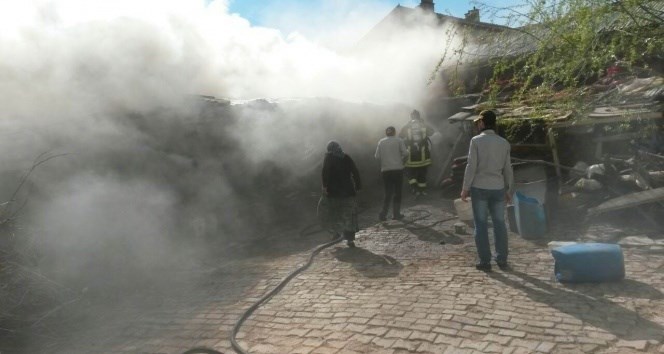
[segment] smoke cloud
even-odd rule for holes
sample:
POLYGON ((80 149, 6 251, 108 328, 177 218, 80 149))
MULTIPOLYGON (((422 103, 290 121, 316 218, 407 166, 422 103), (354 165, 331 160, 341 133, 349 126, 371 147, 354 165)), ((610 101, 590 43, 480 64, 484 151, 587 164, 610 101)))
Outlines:
MULTIPOLYGON (((9 199, 20 176, 42 152, 69 154, 37 167, 18 199, 29 201, 22 222, 29 223, 41 247, 49 252, 42 264, 64 278, 85 277, 83 273, 117 268, 130 269, 160 265, 172 257, 178 239, 195 238, 197 234, 229 235, 246 230, 259 219, 269 224, 280 206, 289 202, 285 195, 296 189, 305 194, 318 190, 319 164, 328 139, 338 139, 351 156, 370 157, 386 125, 405 125, 410 109, 420 106, 434 67, 450 40, 441 39, 441 32, 423 25, 413 32, 385 32, 376 44, 365 38, 356 45, 343 41, 325 46, 323 33, 312 41, 302 34, 252 26, 247 20, 228 11, 227 1, 153 0, 132 1, 35 0, 31 1, 0 1, 0 162, 3 183, 0 202, 9 199), (226 98, 230 101, 196 98, 200 94, 226 98)), ((330 37, 356 39, 355 28, 340 28, 330 37)), ((376 166, 369 162, 361 164, 362 173, 377 175, 376 166)), ((376 6, 359 6, 352 18, 362 18, 362 11, 376 11, 376 6)))

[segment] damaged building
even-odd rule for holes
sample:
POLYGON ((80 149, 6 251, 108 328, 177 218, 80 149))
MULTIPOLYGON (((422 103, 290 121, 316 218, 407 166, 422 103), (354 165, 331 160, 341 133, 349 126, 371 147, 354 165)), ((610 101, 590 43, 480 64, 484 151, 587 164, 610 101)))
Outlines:
MULTIPOLYGON (((498 115, 499 133, 510 141, 517 183, 517 191, 539 199, 547 225, 538 234, 538 238, 561 220, 576 220, 605 216, 618 220, 643 220, 646 227, 660 229, 663 207, 664 135, 664 79, 661 68, 661 51, 655 51, 630 64, 616 59, 597 74, 578 74, 583 82, 575 87, 565 90, 559 89, 528 98, 518 98, 510 76, 502 77, 500 94, 491 99, 487 89, 466 96, 475 99, 475 104, 465 106, 447 118, 449 122, 462 128, 464 134, 459 136, 443 169, 441 180, 450 195, 458 194, 465 164, 465 151, 474 133, 472 120, 481 109, 494 109, 498 115)), ((662 12, 662 3, 648 2, 627 15, 607 14, 598 37, 607 43, 611 41, 614 32, 629 30, 636 26, 657 33, 662 29, 654 14, 662 12)), ((518 61, 521 55, 528 55, 536 50, 536 45, 522 34, 512 31, 503 37, 509 51, 497 51, 505 58, 518 61)), ((475 68, 488 68, 488 58, 479 58, 473 64, 475 68)), ((541 34, 547 30, 536 28, 541 34)), ((620 1, 611 6, 620 7, 620 1)), ((464 82, 466 88, 473 85, 464 82)))
MULTIPOLYGON (((474 134, 472 120, 481 109, 494 109, 498 114, 500 134, 511 142, 519 192, 535 195, 544 206, 549 227, 566 214, 595 216, 608 212, 636 207, 638 216, 648 219, 650 226, 659 227, 657 210, 662 208, 662 161, 664 141, 662 137, 662 101, 664 86, 661 67, 663 59, 656 55, 643 57, 638 66, 627 66, 618 59, 607 66, 601 75, 588 78, 579 91, 586 101, 582 107, 570 107, 571 96, 578 93, 554 92, 537 102, 514 102, 510 73, 503 73, 501 95, 491 99, 487 87, 494 74, 493 65, 501 59, 518 61, 537 50, 536 35, 544 35, 549 31, 545 26, 529 25, 522 27, 512 27, 483 22, 479 8, 470 9, 463 18, 436 13, 434 1, 422 1, 415 9, 398 5, 359 42, 358 48, 374 48, 387 41, 406 42, 410 39, 423 37, 436 54, 421 62, 432 67, 426 95, 422 103, 425 118, 440 132, 441 138, 435 149, 433 172, 429 177, 431 183, 443 187, 443 195, 451 198, 458 195, 465 165, 465 157, 470 139, 474 134)), ((597 38, 610 43, 614 32, 629 30, 633 27, 649 28, 655 32, 662 27, 655 14, 662 14, 662 3, 646 2, 625 15, 620 15, 621 1, 612 4, 616 11, 606 13, 597 38)))

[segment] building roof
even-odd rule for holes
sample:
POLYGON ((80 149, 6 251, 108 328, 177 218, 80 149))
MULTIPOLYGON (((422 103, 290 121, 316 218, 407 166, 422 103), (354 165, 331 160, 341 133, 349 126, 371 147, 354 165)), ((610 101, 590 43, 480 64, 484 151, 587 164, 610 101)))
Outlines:
POLYGON ((435 27, 441 27, 446 24, 454 25, 465 28, 477 29, 487 32, 498 32, 511 29, 510 27, 465 19, 438 13, 417 8, 413 8, 397 5, 392 11, 369 31, 358 43, 360 45, 373 41, 380 41, 385 30, 392 30, 398 27, 412 28, 419 25, 435 27))

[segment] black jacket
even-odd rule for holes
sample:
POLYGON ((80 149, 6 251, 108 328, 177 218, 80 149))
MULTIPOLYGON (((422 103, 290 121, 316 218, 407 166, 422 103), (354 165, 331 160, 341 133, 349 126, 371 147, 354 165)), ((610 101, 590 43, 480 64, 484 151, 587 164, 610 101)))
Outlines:
POLYGON ((327 188, 328 196, 334 198, 350 197, 356 195, 356 191, 361 189, 361 182, 359 172, 351 157, 345 154, 343 158, 336 157, 328 152, 325 156, 322 173, 322 181, 323 187, 327 188))

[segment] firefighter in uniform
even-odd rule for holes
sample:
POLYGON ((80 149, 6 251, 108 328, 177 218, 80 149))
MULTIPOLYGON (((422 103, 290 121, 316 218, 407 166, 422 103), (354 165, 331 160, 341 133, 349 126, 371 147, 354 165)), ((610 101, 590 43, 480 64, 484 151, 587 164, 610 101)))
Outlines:
POLYGON ((433 129, 424 122, 420 115, 419 111, 413 110, 411 114, 411 120, 401 130, 399 136, 405 141, 408 151, 408 156, 405 165, 406 170, 411 193, 417 196, 426 195, 426 181, 427 167, 432 164, 431 157, 431 140, 428 138, 434 133, 433 129))

